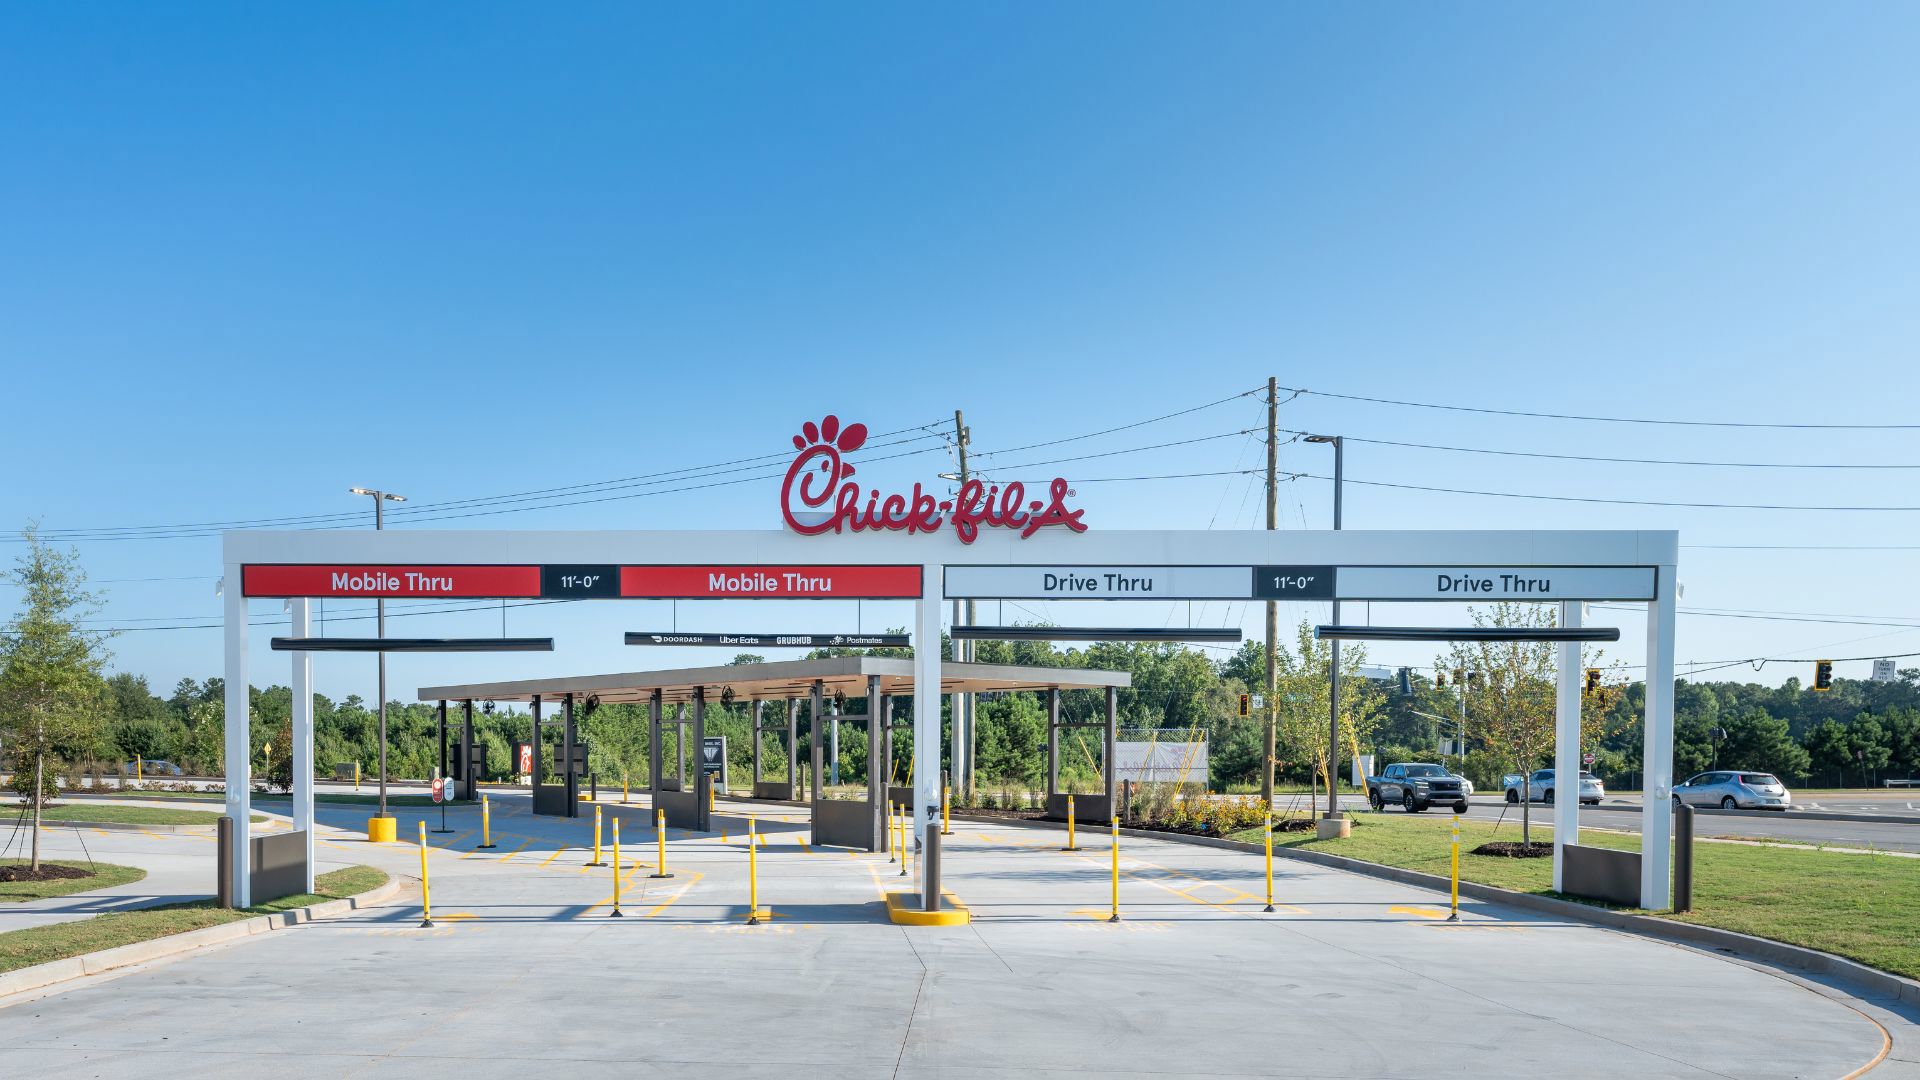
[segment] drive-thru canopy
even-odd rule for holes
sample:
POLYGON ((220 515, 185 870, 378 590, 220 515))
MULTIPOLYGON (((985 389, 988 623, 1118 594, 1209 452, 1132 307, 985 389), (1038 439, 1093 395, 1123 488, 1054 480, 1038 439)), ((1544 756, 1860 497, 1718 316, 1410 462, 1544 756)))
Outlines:
MULTIPOLYGON (((754 797, 787 800, 799 798, 796 749, 800 744, 800 706, 806 702, 810 737, 812 826, 816 843, 885 851, 887 843, 887 804, 911 805, 910 790, 891 788, 894 728, 915 725, 895 722, 891 698, 913 694, 914 660, 888 657, 848 656, 668 670, 645 671, 422 687, 419 700, 462 704, 470 722, 473 701, 529 702, 537 728, 545 705, 558 705, 563 725, 557 784, 543 784, 541 739, 532 739, 534 812, 576 817, 583 755, 577 753, 576 707, 584 702, 650 704, 651 798, 671 826, 706 831, 710 826, 709 770, 696 767, 690 786, 679 759, 687 747, 707 750, 705 715, 708 703, 728 700, 750 703, 754 797), (871 752, 867 790, 863 799, 823 798, 822 781, 838 758, 837 713, 829 719, 827 705, 846 698, 865 698, 868 707, 858 721, 867 725, 871 752), (783 743, 787 765, 785 782, 764 780, 761 765, 762 738, 770 735, 783 743), (773 702, 781 713, 768 726, 763 712, 773 702), (667 725, 679 730, 671 741, 661 738, 667 725)), ((1076 668, 943 662, 940 694, 1038 692, 1047 695, 1049 721, 1047 795, 1051 805, 1058 786, 1058 734, 1063 726, 1103 727, 1102 792, 1088 799, 1084 811, 1091 821, 1110 817, 1115 803, 1116 692, 1132 685, 1128 672, 1076 668), (1060 721, 1059 693, 1073 688, 1105 691, 1104 721, 1069 726, 1060 721)), ((462 743, 471 746, 470 726, 462 743)))
MULTIPOLYGON (((1062 479, 1026 512, 1013 497, 987 507, 979 491, 944 504, 919 491, 907 518, 891 509, 898 496, 862 514, 860 498, 831 496, 852 470, 828 468, 817 491, 800 476, 828 451, 806 442, 835 436, 810 426, 788 478, 787 495, 808 507, 837 508, 823 519, 789 513, 785 531, 524 532, 508 531, 234 531, 223 536, 225 649, 227 810, 234 823, 233 896, 251 903, 248 598, 290 599, 296 830, 285 844, 306 844, 311 873, 312 652, 300 650, 314 597, 883 600, 912 602, 913 789, 910 810, 917 834, 937 825, 941 782, 940 697, 947 685, 939 642, 948 601, 973 599, 1486 602, 1555 603, 1563 626, 1578 626, 1585 600, 1646 605, 1643 844, 1636 869, 1642 906, 1669 907, 1675 599, 1678 539, 1672 531, 1323 531, 1091 530, 1063 502, 1071 493, 1062 479)), ((1580 668, 1576 644, 1562 648, 1558 675, 1556 768, 1570 774, 1580 769, 1580 668)), ((1577 837, 1578 803, 1566 798, 1555 810, 1556 883, 1577 837)), ((956 738, 952 759, 965 758, 956 738)))

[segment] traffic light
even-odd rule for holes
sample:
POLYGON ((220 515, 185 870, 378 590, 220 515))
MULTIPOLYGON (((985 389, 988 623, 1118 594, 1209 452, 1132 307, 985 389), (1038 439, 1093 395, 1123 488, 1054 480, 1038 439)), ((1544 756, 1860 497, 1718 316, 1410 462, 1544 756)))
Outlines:
POLYGON ((1239 716, 1244 718, 1250 716, 1251 702, 1251 695, 1243 693, 1239 697, 1239 716))
POLYGON ((1407 667, 1401 667, 1398 671, 1399 691, 1401 695, 1410 696, 1413 692, 1411 681, 1411 670, 1407 667))
POLYGON ((1584 692, 1589 695, 1597 693, 1601 684, 1601 669, 1588 667, 1585 671, 1585 685, 1584 692))
POLYGON ((1815 671, 1812 689, 1816 691, 1831 691, 1833 682, 1832 671, 1833 662, 1829 660, 1817 660, 1815 664, 1815 671))
POLYGON ((1462 668, 1455 668, 1453 672, 1454 681, 1456 685, 1464 688, 1467 683, 1467 672, 1462 668))
POLYGON ((1435 688, 1445 688, 1447 685, 1447 677, 1446 672, 1442 669, 1436 669, 1434 682, 1435 688))

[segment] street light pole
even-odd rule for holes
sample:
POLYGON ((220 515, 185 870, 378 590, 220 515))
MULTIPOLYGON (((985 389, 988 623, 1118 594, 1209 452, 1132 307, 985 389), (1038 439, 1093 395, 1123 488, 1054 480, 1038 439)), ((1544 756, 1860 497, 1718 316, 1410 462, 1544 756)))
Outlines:
MULTIPOLYGON (((1337 782, 1337 742, 1339 722, 1340 658, 1340 641, 1336 638, 1331 644, 1330 701, 1327 810, 1325 817, 1333 821, 1340 818, 1337 782)), ((1333 529, 1338 532, 1342 527, 1343 459, 1344 444, 1342 436, 1307 435, 1304 441, 1332 445, 1335 457, 1333 499, 1333 529)), ((1332 601, 1332 624, 1341 624, 1341 603, 1337 598, 1332 601)))
MULTIPOLYGON (((387 798, 387 702, 385 653, 381 652, 377 654, 378 676, 378 779, 379 789, 377 818, 389 818, 387 798)), ((349 490, 351 494, 369 496, 375 501, 375 531, 383 531, 384 523, 383 509, 386 501, 405 502, 404 496, 371 489, 355 487, 349 490)), ((377 638, 384 639, 384 598, 376 598, 377 638)))

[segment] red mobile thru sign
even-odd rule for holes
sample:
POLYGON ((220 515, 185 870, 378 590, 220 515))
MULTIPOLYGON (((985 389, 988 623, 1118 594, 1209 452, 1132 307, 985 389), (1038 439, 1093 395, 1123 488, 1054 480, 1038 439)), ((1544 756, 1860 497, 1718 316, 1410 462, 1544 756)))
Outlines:
POLYGON ((536 565, 430 565, 408 564, 374 565, 261 565, 242 567, 242 594, 251 597, 537 597, 541 595, 541 568, 536 565))
POLYGON ((940 500, 916 483, 910 495, 869 492, 849 480, 856 470, 842 456, 863 446, 868 434, 865 425, 856 423, 842 428, 836 415, 827 415, 818 426, 809 420, 792 440, 799 453, 791 463, 781 489, 781 511, 788 526, 801 535, 884 530, 931 534, 949 522, 963 543, 973 543, 982 527, 1018 529, 1024 539, 1043 527, 1059 525, 1078 533, 1086 531, 1081 509, 1068 509, 1065 502, 1071 492, 1064 477, 1051 480, 1046 499, 1027 500, 1024 483, 986 485, 974 479, 963 484, 955 498, 940 500))
POLYGON ((626 566, 621 568, 620 595, 627 598, 679 599, 683 598, 884 599, 919 599, 922 594, 922 568, 918 566, 732 566, 710 565, 706 566, 626 566))

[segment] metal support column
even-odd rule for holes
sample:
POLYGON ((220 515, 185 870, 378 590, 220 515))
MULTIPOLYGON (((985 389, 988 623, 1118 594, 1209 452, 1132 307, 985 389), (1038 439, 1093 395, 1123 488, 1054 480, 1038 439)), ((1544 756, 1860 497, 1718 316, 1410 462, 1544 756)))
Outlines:
POLYGON ((693 710, 692 737, 695 780, 693 789, 696 799, 696 830, 702 832, 712 832, 709 805, 711 781, 704 766, 705 709, 706 703, 704 687, 695 687, 693 693, 693 710))
POLYGON ((829 743, 828 750, 829 764, 829 785, 836 787, 840 784, 840 702, 836 699, 829 703, 829 743))
MULTIPOLYGON (((762 702, 755 698, 751 703, 751 751, 752 783, 756 789, 762 778, 762 702)), ((751 788, 749 793, 754 793, 751 788)))
POLYGON ((656 687, 651 693, 649 701, 649 776, 650 804, 656 811, 659 807, 659 796, 662 790, 663 764, 663 712, 662 691, 656 687))
MULTIPOLYGON (((1577 642, 1564 642, 1558 649, 1556 711, 1555 776, 1556 798, 1553 810, 1554 829, 1553 846, 1553 888, 1564 892, 1565 845, 1578 843, 1578 834, 1581 757, 1581 645, 1577 642)), ((1562 601, 1559 605, 1558 625, 1565 628, 1581 627, 1583 621, 1583 601, 1562 601)))
POLYGON ((578 790, 579 775, 575 765, 576 728, 575 695, 567 692, 563 700, 562 772, 565 801, 565 816, 571 818, 579 817, 578 790))
POLYGON ((469 699, 463 702, 462 740, 462 779, 460 797, 468 801, 478 800, 479 753, 474 724, 473 700, 469 699))
POLYGON ((824 761, 824 695, 823 682, 817 679, 811 688, 809 726, 811 774, 809 787, 811 804, 818 804, 822 797, 822 776, 824 761))
POLYGON ((798 783, 798 724, 799 702, 794 698, 787 698, 786 740, 787 782, 790 799, 795 802, 800 801, 800 789, 798 783))
POLYGON ((240 907, 250 906, 250 833, 251 753, 249 716, 250 704, 247 638, 247 608, 242 586, 242 568, 238 562, 227 562, 223 582, 225 648, 224 653, 224 720, 225 811, 232 823, 231 876, 230 886, 233 905, 240 907))
MULTIPOLYGON (((314 850, 315 836, 314 805, 314 732, 311 652, 297 652, 292 655, 291 708, 292 743, 291 752, 293 829, 304 833, 305 892, 312 893, 315 886, 314 850)), ((292 602, 290 634, 305 638, 310 632, 310 599, 298 598, 292 602)))
POLYGON ((530 764, 530 775, 531 787, 536 795, 543 778, 542 713, 542 700, 540 695, 534 694, 530 698, 531 714, 530 764))
POLYGON ((443 779, 450 775, 449 768, 447 711, 447 702, 443 699, 438 701, 437 714, 439 745, 438 770, 436 776, 443 779))
POLYGON ((881 678, 877 675, 869 675, 866 702, 868 746, 867 797, 872 825, 872 851, 882 851, 887 849, 885 805, 887 778, 881 770, 883 756, 878 749, 886 737, 887 721, 882 704, 886 699, 881 693, 881 678))
POLYGON ((1046 796, 1050 798, 1059 789, 1059 736, 1061 693, 1057 686, 1047 689, 1047 727, 1046 796))
POLYGON ((1121 805, 1118 800, 1117 757, 1117 688, 1110 686, 1105 689, 1105 736, 1103 768, 1106 795, 1113 817, 1121 816, 1121 805))
POLYGON ((1671 905, 1670 876, 1674 734, 1674 681, 1676 614, 1676 565, 1661 565, 1657 571, 1656 599, 1648 604, 1646 693, 1645 702, 1642 813, 1641 906, 1651 910, 1665 910, 1671 905))

